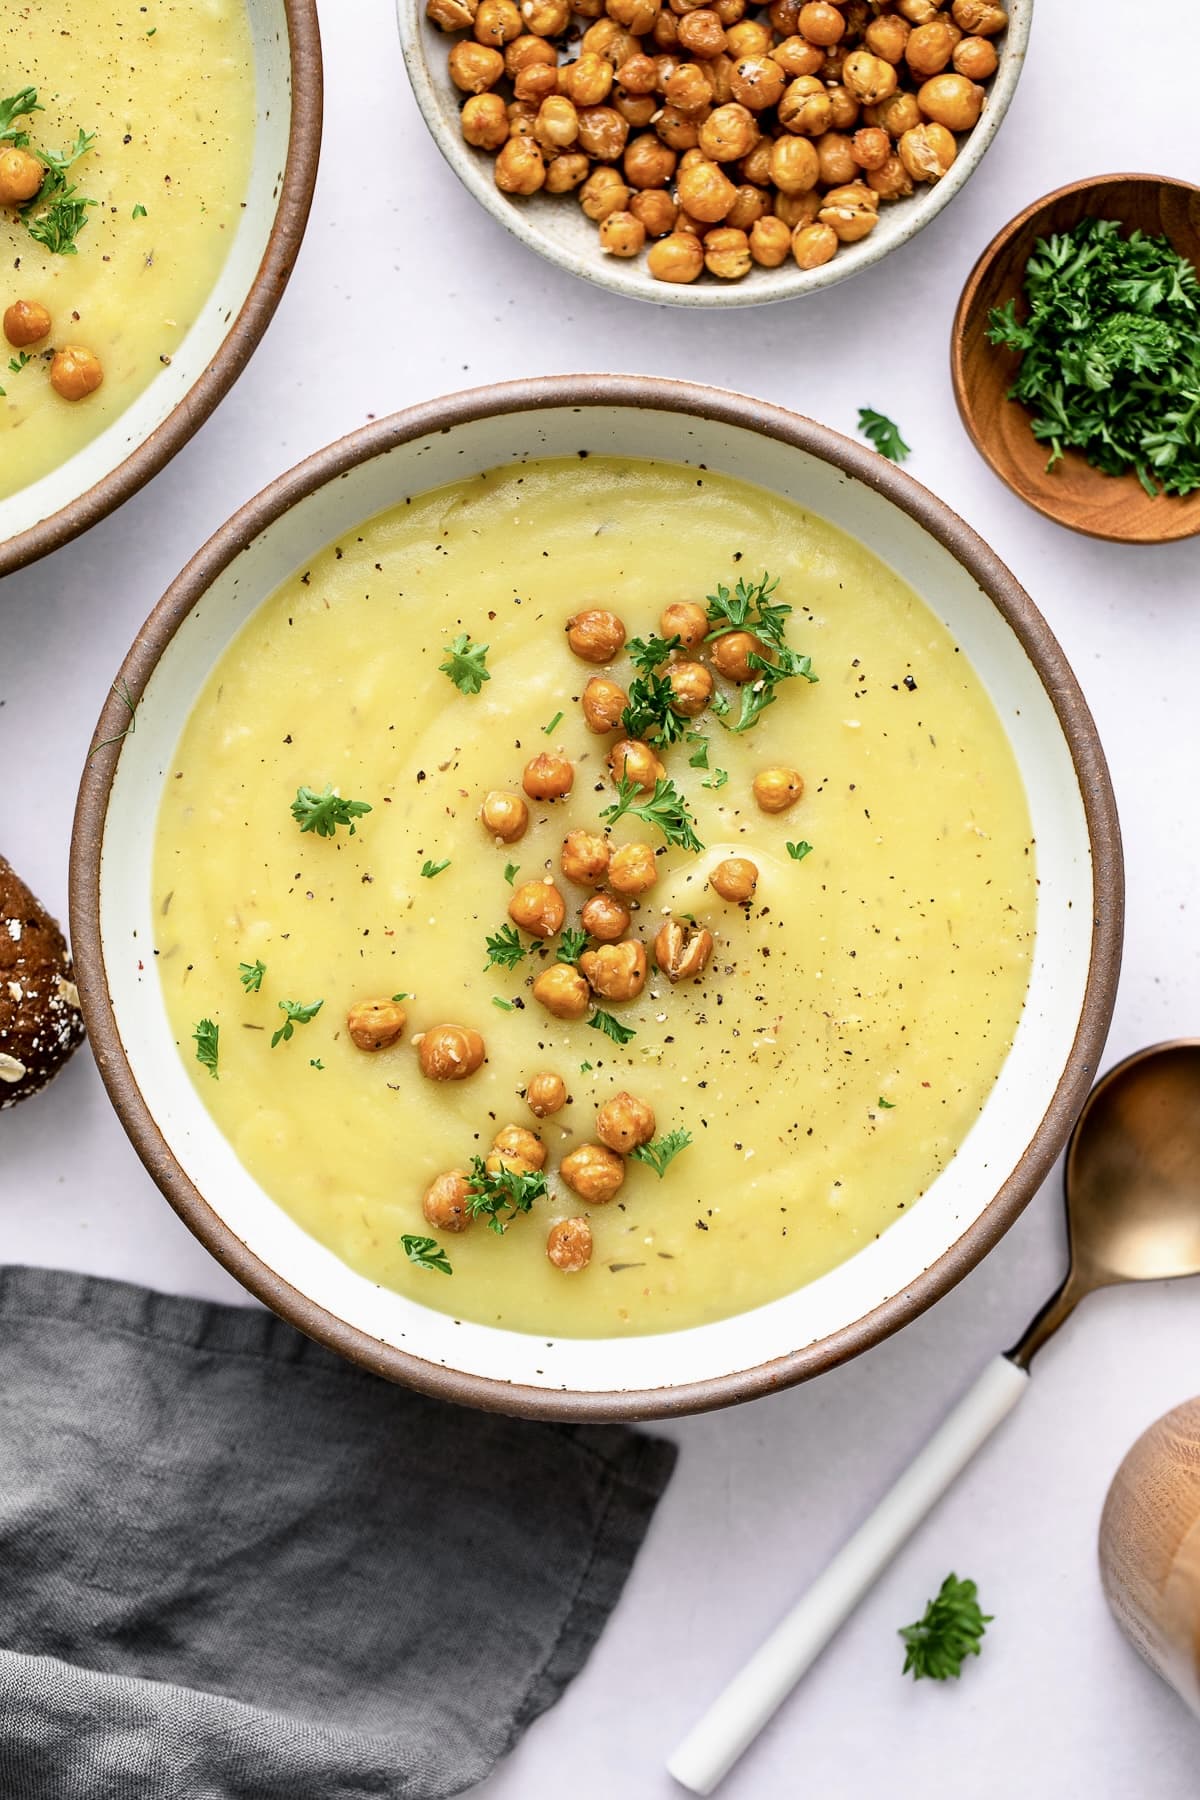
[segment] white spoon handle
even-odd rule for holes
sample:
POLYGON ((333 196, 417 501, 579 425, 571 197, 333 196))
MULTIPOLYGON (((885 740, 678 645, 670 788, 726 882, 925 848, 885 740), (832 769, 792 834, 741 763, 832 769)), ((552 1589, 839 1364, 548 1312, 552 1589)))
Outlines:
POLYGON ((697 1795, 709 1795, 756 1736, 906 1540, 1020 1398, 1029 1383, 1027 1373, 1001 1355, 988 1366, 875 1509, 678 1746, 666 1765, 674 1778, 697 1795))

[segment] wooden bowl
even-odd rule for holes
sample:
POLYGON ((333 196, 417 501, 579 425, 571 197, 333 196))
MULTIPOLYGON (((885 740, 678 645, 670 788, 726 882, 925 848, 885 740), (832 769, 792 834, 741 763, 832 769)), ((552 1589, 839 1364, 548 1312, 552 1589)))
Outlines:
POLYGON ((1115 218, 1150 235, 1163 236, 1200 271, 1200 188, 1182 180, 1135 174, 1112 174, 1070 184, 1034 203, 1005 226, 982 253, 963 289, 955 317, 951 348, 951 373, 960 416, 977 449, 999 477, 1026 502, 1054 521, 1093 537, 1122 543, 1155 544, 1179 540, 1200 533, 1200 490, 1186 497, 1148 496, 1134 473, 1113 478, 1090 466, 1079 452, 1069 450, 1051 473, 1045 469, 1049 448, 1033 436, 1028 410, 1007 398, 1021 359, 986 339, 989 310, 1016 297, 1020 313, 1025 265, 1037 239, 1070 229, 1086 217, 1115 218))

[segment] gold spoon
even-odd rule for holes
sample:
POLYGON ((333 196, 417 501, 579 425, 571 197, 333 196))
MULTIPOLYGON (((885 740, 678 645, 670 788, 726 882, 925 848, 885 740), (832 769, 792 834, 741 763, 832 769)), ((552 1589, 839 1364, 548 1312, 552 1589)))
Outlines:
POLYGON ((1200 1274, 1200 1040, 1178 1040, 1139 1051, 1111 1069, 1089 1094, 1068 1144, 1064 1181, 1070 1254, 1068 1276, 1010 1352, 995 1358, 872 1513, 680 1744, 667 1764, 671 1775, 698 1795, 712 1792, 918 1525, 1026 1390, 1031 1360, 1086 1295, 1108 1285, 1200 1274))

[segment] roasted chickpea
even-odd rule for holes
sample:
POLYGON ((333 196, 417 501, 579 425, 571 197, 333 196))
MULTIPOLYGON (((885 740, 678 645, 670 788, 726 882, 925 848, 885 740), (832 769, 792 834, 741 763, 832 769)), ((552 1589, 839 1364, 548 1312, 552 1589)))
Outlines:
POLYGON ((535 800, 554 800, 564 797, 571 791, 574 780, 574 766, 561 752, 543 751, 534 756, 524 768, 522 783, 525 793, 535 800))
POLYGON ((852 143, 852 157, 858 168, 869 171, 881 168, 891 153, 891 141, 886 131, 881 127, 864 127, 855 133, 852 143))
POLYGON ((852 142, 848 136, 831 130, 818 139, 815 146, 819 160, 820 180, 826 187, 841 185, 856 178, 859 168, 854 156, 852 142))
POLYGON ((920 109, 915 95, 908 92, 898 92, 875 107, 866 109, 867 124, 879 126, 886 130, 893 139, 922 121, 920 109))
POLYGON ((798 771, 785 767, 771 767, 761 771, 753 778, 752 789, 755 800, 761 811, 770 814, 777 814, 787 810, 802 798, 804 790, 804 780, 798 771))
POLYGON ((704 239, 705 265, 711 274, 720 279, 735 280, 743 278, 749 271, 752 265, 747 234, 744 230, 725 226, 707 232, 704 239))
POLYGON ((771 147, 770 158, 770 178, 782 194, 795 194, 807 192, 815 187, 819 178, 819 158, 815 145, 807 138, 786 135, 775 140, 771 147))
POLYGON ((3 327, 5 336, 11 345, 18 348, 23 348, 41 341, 49 335, 52 327, 51 315, 41 303, 18 300, 9 305, 3 316, 3 327))
POLYGON ((668 193, 661 189, 648 189, 633 195, 629 209, 642 224, 649 238, 665 237, 675 229, 678 217, 678 208, 668 193))
POLYGON ((735 61, 730 78, 730 87, 734 100, 754 112, 776 105, 782 95, 787 79, 780 65, 767 54, 758 54, 735 61))
POLYGON ((568 148, 576 142, 579 129, 579 115, 573 103, 564 96, 555 94, 542 101, 537 114, 534 127, 534 136, 543 149, 555 152, 568 148))
POLYGON ((566 1086, 561 1076, 552 1071, 538 1071, 527 1080, 524 1098, 531 1112, 539 1119, 559 1112, 568 1100, 566 1086))
POLYGON ((778 122, 788 132, 807 137, 818 137, 828 131, 832 124, 832 104, 825 89, 816 77, 801 77, 791 83, 784 93, 777 110, 778 122))
POLYGON ((622 1158, 606 1146, 588 1143, 580 1146, 563 1158, 560 1168, 561 1179, 586 1202, 592 1205, 606 1204, 614 1198, 625 1180, 625 1164, 622 1158))
POLYGON ((614 162, 622 156, 629 134, 629 125, 619 112, 607 105, 582 108, 579 113, 579 144, 595 161, 614 162))
POLYGON ((720 897, 729 901, 741 904, 752 899, 756 889, 759 871, 753 861, 740 857, 729 857, 716 865, 709 877, 709 884, 720 897))
MULTIPOLYGON (((525 31, 544 38, 559 36, 566 31, 570 23, 571 9, 570 0, 520 0, 519 18, 525 31)), ((480 0, 480 9, 489 4, 489 0, 480 0)), ((478 15, 475 28, 478 34, 478 15)))
POLYGON ((986 37, 998 35, 1006 29, 1009 20, 1003 8, 986 0, 953 0, 952 15, 956 24, 965 32, 986 37))
POLYGON ((654 952, 657 965, 672 984, 698 978, 704 971, 713 953, 714 939, 712 933, 706 928, 672 919, 661 927, 654 940, 654 952))
POLYGON ((878 221, 878 194, 861 183, 856 182, 831 190, 824 196, 818 215, 818 221, 831 227, 841 243, 854 243, 869 234, 878 221))
POLYGON ((46 171, 40 160, 24 148, 0 149, 0 206, 18 206, 34 198, 41 188, 46 171))
POLYGON ((935 122, 928 122, 903 133, 898 144, 898 155, 906 171, 914 181, 931 183, 940 180, 949 170, 957 157, 957 144, 953 134, 948 128, 935 122))
POLYGON ((50 383, 55 392, 64 400, 75 402, 83 399, 99 388, 103 381, 103 369, 98 357, 88 348, 68 344, 55 354, 50 364, 50 383))
POLYGON ((905 60, 914 77, 921 81, 944 70, 950 62, 953 51, 962 34, 945 14, 911 31, 905 49, 905 60))
POLYGON ((518 795, 507 790, 491 790, 485 798, 480 813, 481 823, 490 835, 507 844, 519 840, 528 828, 529 812, 525 801, 518 795))
POLYGON ((798 33, 798 15, 804 0, 772 0, 766 11, 770 24, 782 39, 798 33))
POLYGON ((912 25, 919 25, 930 22, 937 17, 941 7, 941 0, 896 0, 896 10, 912 25))
POLYGON ((661 10, 661 0, 606 0, 606 9, 609 15, 636 36, 642 36, 651 31, 661 10))
POLYGON ((532 102, 518 101, 514 100, 505 108, 508 119, 510 139, 523 138, 533 138, 538 109, 532 102))
POLYGON ((770 58, 778 63, 787 77, 792 80, 817 74, 823 63, 823 56, 820 50, 799 36, 787 38, 769 51, 770 58))
POLYGON ((920 108, 929 118, 953 131, 971 130, 978 121, 985 98, 985 90, 962 75, 951 73, 937 75, 924 83, 918 91, 917 98, 920 108))
POLYGON ((415 1040, 422 1074, 428 1079, 438 1081, 456 1081, 465 1079, 477 1071, 485 1059, 485 1045, 482 1036, 471 1028, 444 1023, 428 1030, 415 1040))
POLYGON ((350 1008, 346 1020, 348 1034, 354 1046, 364 1051, 373 1052, 390 1047, 400 1039, 406 1023, 406 1011, 401 1003, 388 999, 377 999, 358 1003, 350 1008))
POLYGON ((624 622, 613 612, 597 608, 588 608, 579 612, 568 620, 566 629, 568 644, 575 655, 590 663, 608 663, 619 653, 627 640, 624 622))
POLYGON ((532 986, 533 997, 555 1017, 568 1020, 579 1020, 585 1016, 591 1003, 591 993, 587 982, 576 967, 563 963, 554 963, 537 975, 532 986))
POLYGON ((466 1230, 473 1221, 467 1205, 471 1190, 467 1175, 462 1170, 452 1170, 438 1176, 427 1189, 423 1197, 422 1210, 426 1221, 441 1231, 456 1233, 466 1230))
POLYGON ((630 258, 638 255, 644 246, 646 238, 645 228, 632 212, 622 211, 610 214, 599 226, 600 248, 606 253, 622 258, 630 258))
POLYGON ((749 662, 751 654, 765 659, 765 646, 760 639, 747 631, 734 631, 715 638, 711 647, 712 660, 719 673, 729 680, 742 684, 755 680, 759 672, 749 662))
POLYGON ((690 55, 702 58, 713 58, 725 50, 727 41, 725 30, 716 13, 706 6, 692 11, 680 19, 677 30, 678 44, 690 55))
POLYGON ((652 244, 647 256, 647 266, 654 279, 676 283, 687 283, 697 279, 704 266, 703 245, 697 236, 677 228, 674 232, 652 244))
MULTIPOLYGON (((690 115, 701 114, 711 107, 713 89, 711 75, 696 62, 682 62, 670 73, 665 84, 665 97, 670 105, 690 115)), ((695 120, 697 139, 701 120, 698 116, 695 120)))
POLYGON ((614 943, 620 940, 629 928, 631 921, 630 909, 621 901, 607 893, 597 893, 584 905, 580 916, 582 925, 591 937, 602 943, 614 943))
POLYGON ((887 14, 875 18, 869 23, 864 34, 865 47, 877 56, 896 66, 903 58, 905 46, 912 28, 908 22, 899 15, 887 14))
POLYGON ((636 896, 646 892, 656 884, 658 876, 657 863, 653 849, 648 844, 630 843, 620 847, 613 853, 608 872, 609 885, 620 895, 636 896))
POLYGON ((792 230, 778 217, 769 215, 755 222, 750 231, 749 237, 750 249, 753 260, 762 267, 773 268, 781 266, 786 260, 792 240, 792 230))
POLYGON ((548 877, 523 883, 515 889, 508 907, 509 918, 517 925, 539 939, 547 939, 555 936, 562 927, 566 910, 564 898, 553 881, 548 877))
MULTIPOLYGON (((558 74, 556 51, 545 39, 531 35, 525 34, 506 45, 503 53, 506 73, 515 82, 522 73, 529 72, 535 68, 548 69, 554 76, 557 84, 558 74)), ((552 86, 547 92, 556 90, 552 86)))
POLYGON ((651 95, 656 91, 658 80, 658 70, 653 58, 642 52, 638 52, 619 67, 616 72, 616 80, 628 94, 651 95))
MULTIPOLYGON (((500 49, 522 35, 522 14, 512 0, 479 0, 473 24, 474 37, 478 43, 500 49)), ((549 35, 538 31, 537 35, 549 35)))
POLYGON ((508 138, 510 129, 505 101, 492 91, 481 94, 469 96, 463 108, 460 119, 464 140, 476 147, 492 151, 498 150, 508 138))
POLYGON ((529 1168, 538 1169, 544 1168, 547 1158, 546 1147, 536 1133, 518 1124, 510 1123, 499 1130, 493 1140, 493 1150, 503 1156, 520 1158, 529 1168))
POLYGON ((585 951, 579 959, 579 969, 596 994, 609 1001, 621 1002, 636 998, 644 988, 648 971, 646 952, 641 942, 635 939, 628 939, 619 943, 602 945, 599 949, 585 951))
POLYGON ((597 54, 608 60, 614 69, 640 49, 639 39, 609 16, 598 19, 584 34, 581 45, 581 54, 597 54))
POLYGON ((778 192, 773 203, 773 213, 792 231, 814 221, 822 203, 822 197, 816 188, 804 193, 794 194, 778 192))
POLYGON ((613 168, 601 167, 592 171, 580 189, 580 203, 585 214, 595 222, 602 222, 610 213, 625 209, 631 197, 631 191, 613 168))
POLYGON ((468 94, 477 95, 493 88, 504 74, 504 60, 498 50, 480 45, 468 39, 455 44, 449 54, 448 65, 451 79, 460 90, 468 94))
POLYGON ((699 131, 704 115, 703 109, 695 113, 689 113, 669 102, 661 110, 653 128, 661 140, 677 151, 685 151, 698 145, 699 131))
MULTIPOLYGON (((687 718, 695 718, 703 711, 711 699, 714 688, 713 678, 709 670, 699 662, 682 660, 669 665, 665 672, 673 693, 673 710, 687 718)), ((716 234, 711 234, 706 241, 706 252, 711 250, 711 237, 716 234)))
POLYGON ((562 91, 578 107, 601 104, 607 99, 612 89, 614 77, 613 67, 607 59, 594 53, 586 53, 573 63, 565 66, 558 71, 562 91))
POLYGON ((858 121, 862 110, 858 101, 847 88, 839 83, 826 83, 826 93, 830 102, 832 130, 844 133, 848 132, 858 121))
POLYGON ((866 182, 871 191, 883 199, 895 199, 909 197, 913 191, 912 178, 899 155, 893 151, 879 168, 866 172, 866 182))
MULTIPOLYGON (((506 1172, 521 1175, 536 1173, 522 1158, 493 1150, 489 1152, 484 1160, 486 1170, 489 1175, 496 1176, 506 1172)), ((510 1217, 508 1223, 512 1222, 510 1217)))
POLYGON ((559 1221, 551 1227, 547 1236, 546 1253, 549 1260, 560 1271, 570 1273, 581 1272, 590 1262, 593 1249, 592 1233, 586 1219, 580 1217, 559 1221))
POLYGON ((718 163, 733 161, 745 156, 753 146, 760 134, 754 115, 749 109, 734 101, 715 108, 699 129, 699 147, 711 162, 718 163))
POLYGON ((797 21, 800 32, 809 43, 825 48, 839 42, 845 31, 845 21, 837 6, 824 0, 811 0, 800 7, 797 21))
POLYGON ((533 194, 544 186, 546 177, 545 161, 540 147, 531 137, 518 135, 509 137, 497 156, 494 171, 496 185, 503 192, 521 195, 533 194))
POLYGON ((599 734, 619 728, 621 724, 622 714, 628 705, 628 694, 620 684, 608 678, 596 676, 590 679, 583 690, 581 704, 586 724, 591 731, 599 734))
POLYGON ((847 56, 842 68, 842 81, 854 98, 862 104, 875 105, 889 97, 897 89, 897 73, 893 65, 865 50, 857 50, 847 56))
POLYGON ((726 226, 747 232, 755 220, 763 216, 768 209, 769 197, 764 189, 748 184, 741 184, 736 188, 734 203, 724 221, 726 226))
POLYGON ((478 0, 427 0, 425 11, 429 20, 445 32, 453 32, 467 29, 472 25, 478 0))
POLYGON ((549 193, 563 193, 573 191, 580 186, 587 177, 590 166, 588 159, 582 152, 570 152, 555 156, 547 166, 545 191, 549 193))
POLYGON ((643 791, 653 791, 656 782, 665 778, 665 767, 652 748, 642 741, 625 738, 615 743, 609 751, 608 762, 613 782, 631 781, 643 791))
POLYGON ((989 40, 981 36, 964 37, 955 47, 952 60, 954 71, 974 82, 986 81, 995 74, 998 64, 998 58, 994 47, 989 40))
POLYGON ((656 1129, 655 1114, 647 1102, 623 1090, 603 1103, 596 1113, 596 1133, 602 1144, 621 1155, 627 1155, 653 1139, 656 1129))
POLYGON ((632 96, 625 94, 623 90, 617 90, 614 96, 614 106, 631 128, 642 130, 654 120, 658 109, 658 102, 656 96, 632 96))
POLYGON ((736 63, 742 60, 767 56, 774 42, 774 37, 769 29, 759 21, 743 20, 727 29, 727 52, 736 63))
POLYGON ((563 874, 569 880, 579 885, 595 887, 602 883, 609 865, 611 851, 607 838, 578 827, 569 832, 563 841, 560 860, 563 874))
POLYGON ((647 133, 636 138, 627 146, 622 164, 626 180, 631 187, 641 190, 665 187, 675 170, 677 159, 676 153, 653 133, 647 133))
POLYGON ((800 269, 809 270, 822 266, 831 260, 838 250, 838 238, 828 225, 817 223, 808 223, 796 227, 791 236, 790 245, 792 256, 800 269))
POLYGON ((669 9, 664 7, 657 17, 651 36, 655 51, 668 54, 676 52, 678 44, 678 23, 676 17, 669 9))

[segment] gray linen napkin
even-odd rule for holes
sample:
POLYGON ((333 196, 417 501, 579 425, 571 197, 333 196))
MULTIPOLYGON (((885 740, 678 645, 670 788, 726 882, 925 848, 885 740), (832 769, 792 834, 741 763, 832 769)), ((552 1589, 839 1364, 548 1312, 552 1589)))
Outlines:
POLYGON ((434 1800, 477 1783, 580 1669, 614 1605, 675 1459, 672 1446, 616 1427, 565 1427, 517 1422, 436 1403, 355 1370, 267 1313, 162 1296, 129 1285, 56 1271, 0 1268, 0 1796, 15 1800, 434 1800))

